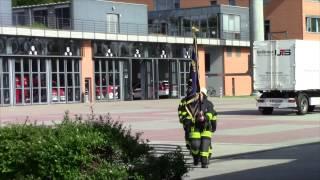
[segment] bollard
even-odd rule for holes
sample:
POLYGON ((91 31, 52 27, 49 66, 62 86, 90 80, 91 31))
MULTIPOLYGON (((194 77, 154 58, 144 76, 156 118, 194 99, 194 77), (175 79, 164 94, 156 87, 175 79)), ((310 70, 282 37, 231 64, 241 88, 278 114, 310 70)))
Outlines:
POLYGON ((223 95, 223 90, 221 86, 219 89, 219 94, 221 99, 223 95))

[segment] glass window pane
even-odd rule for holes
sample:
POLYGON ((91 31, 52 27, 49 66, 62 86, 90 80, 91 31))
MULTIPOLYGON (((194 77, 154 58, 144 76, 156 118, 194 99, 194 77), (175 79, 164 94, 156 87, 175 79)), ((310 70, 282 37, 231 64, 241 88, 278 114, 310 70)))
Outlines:
POLYGON ((74 74, 75 78, 74 82, 75 80, 75 86, 80 86, 80 74, 76 73, 77 74, 74 74))
POLYGON ((30 87, 30 79, 29 74, 24 74, 24 87, 30 87))
POLYGON ((185 96, 185 90, 184 85, 181 85, 181 96, 185 96))
POLYGON ((15 61, 15 72, 21 72, 21 61, 15 61))
POLYGON ((316 18, 311 18, 311 32, 316 32, 317 24, 316 26, 317 20, 316 18))
POLYGON ((180 78, 182 78, 180 80, 181 84, 185 84, 185 78, 184 74, 181 74, 180 78))
POLYGON ((55 61, 52 61, 52 72, 57 72, 57 61, 53 60, 55 61))
POLYGON ((121 74, 117 73, 115 75, 115 85, 118 85, 119 87, 120 83, 120 75, 121 74))
POLYGON ((39 103, 39 90, 37 89, 33 89, 33 103, 39 103))
POLYGON ((57 74, 53 73, 55 74, 52 74, 52 85, 53 87, 57 87, 58 85, 58 83, 57 74))
POLYGON ((72 61, 70 60, 68 61, 67 62, 67 72, 72 72, 72 61))
POLYGON ((32 74, 32 79, 33 87, 38 87, 39 83, 38 74, 32 74))
POLYGON ((40 60, 40 72, 46 72, 46 61, 44 60, 40 60))
POLYGON ((68 101, 73 101, 73 88, 68 88, 68 101))
POLYGON ((71 87, 73 86, 73 81, 72 74, 68 73, 70 74, 67 74, 67 78, 68 86, 71 87))
POLYGON ((47 102, 47 89, 42 88, 41 91, 41 102, 43 103, 47 102))
POLYGON ((3 68, 2 66, 3 72, 9 72, 8 63, 8 61, 4 59, 2 62, 3 64, 3 68))
POLYGON ((113 72, 113 62, 112 61, 108 61, 108 72, 113 72))
POLYGON ((21 88, 22 86, 22 84, 21 81, 22 83, 21 79, 21 75, 20 74, 16 74, 15 77, 15 87, 17 88, 21 88))
MULTIPOLYGON (((9 74, 3 74, 3 88, 9 88, 9 74)), ((0 87, 1 87, 1 86, 0 85, 0 87)))
POLYGON ((223 31, 227 31, 225 32, 229 31, 229 16, 226 14, 224 14, 223 17, 223 31))
POLYGON ((182 62, 180 62, 180 72, 184 72, 184 63, 182 62))
POLYGON ((99 61, 97 59, 95 62, 95 72, 100 72, 99 63, 99 61))
POLYGON ((236 32, 240 32, 240 16, 235 16, 235 30, 236 32))
POLYGON ((190 62, 185 62, 186 66, 185 72, 190 72, 190 62))
POLYGON ((15 97, 16 101, 16 104, 18 104, 22 103, 22 90, 20 89, 16 89, 16 99, 15 97))
POLYGON ((80 88, 76 88, 75 91, 75 101, 80 101, 80 88))
POLYGON ((3 90, 4 98, 4 104, 10 104, 10 96, 9 89, 5 89, 3 90))
POLYGON ((60 102, 65 102, 66 100, 65 88, 60 88, 59 92, 60 94, 60 102))
POLYGON ((52 96, 51 94, 52 100, 52 102, 57 102, 58 100, 58 89, 57 88, 53 88, 52 91, 52 96))
POLYGON ((101 61, 101 68, 102 72, 106 72, 106 61, 101 61))
POLYGON ((107 100, 109 99, 109 95, 110 87, 106 88, 108 87, 102 87, 102 94, 101 92, 102 96, 101 94, 102 97, 100 98, 107 100))
POLYGON ((59 74, 60 85, 59 83, 60 87, 62 86, 65 86, 65 75, 63 74, 59 74))
POLYGON ((46 74, 42 74, 44 73, 40 74, 41 87, 46 87, 46 74))
POLYGON ((101 83, 100 78, 100 74, 99 73, 95 73, 95 85, 97 86, 101 86, 100 83, 101 83))
POLYGON ((64 65, 64 61, 63 60, 59 60, 59 72, 64 72, 64 67, 65 69, 64 65))
POLYGON ((229 27, 228 31, 233 32, 235 31, 235 16, 233 15, 229 15, 229 25, 228 29, 229 27))
POLYGON ((96 88, 96 99, 99 100, 101 99, 101 91, 99 86, 97 87, 96 88))
POLYGON ((38 61, 36 60, 32 60, 32 72, 38 72, 38 61))
POLYGON ((114 74, 110 73, 108 74, 109 84, 109 85, 113 85, 113 75, 114 74))
POLYGON ((108 78, 107 74, 102 74, 102 86, 107 86, 107 81, 108 81, 107 77, 108 78))
POLYGON ((79 65, 79 61, 77 60, 75 60, 74 63, 74 72, 80 72, 79 69, 80 69, 79 65))
POLYGON ((23 63, 23 68, 24 72, 29 72, 29 60, 24 60, 23 63))
POLYGON ((29 89, 25 89, 24 92, 24 102, 26 103, 30 103, 30 90, 29 89))
POLYGON ((119 72, 119 62, 117 61, 115 61, 115 72, 119 72))

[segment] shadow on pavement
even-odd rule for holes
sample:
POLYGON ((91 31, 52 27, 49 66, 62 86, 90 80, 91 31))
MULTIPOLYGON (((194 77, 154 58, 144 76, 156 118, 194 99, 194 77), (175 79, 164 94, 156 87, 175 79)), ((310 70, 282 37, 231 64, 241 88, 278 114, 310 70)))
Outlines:
MULTIPOLYGON (((217 111, 218 115, 250 115, 255 116, 259 115, 264 116, 297 116, 296 112, 297 111, 288 109, 284 110, 277 109, 273 111, 273 114, 269 115, 263 115, 257 110, 244 110, 226 111, 217 111)), ((307 114, 316 114, 320 113, 320 109, 317 109, 313 112, 307 114)))
POLYGON ((311 143, 309 144, 298 145, 294 146, 281 148, 263 151, 222 157, 217 160, 212 162, 211 166, 219 165, 219 163, 223 163, 223 161, 240 160, 245 160, 249 162, 251 160, 291 160, 288 162, 283 164, 279 164, 275 165, 262 167, 240 171, 236 172, 228 173, 221 175, 210 176, 205 178, 201 178, 201 180, 208 180, 212 179, 217 180, 270 180, 320 180, 320 143, 311 143))

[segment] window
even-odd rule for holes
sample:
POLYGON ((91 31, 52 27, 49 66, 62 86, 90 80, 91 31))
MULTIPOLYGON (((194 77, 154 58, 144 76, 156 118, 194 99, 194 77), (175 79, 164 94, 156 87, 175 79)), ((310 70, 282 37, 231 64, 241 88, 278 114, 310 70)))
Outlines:
POLYGON ((267 40, 271 38, 269 36, 270 32, 270 20, 265 20, 264 23, 265 38, 267 40))
POLYGON ((175 9, 179 9, 180 7, 180 2, 175 2, 174 5, 175 9))
POLYGON ((205 72, 210 72, 210 54, 206 53, 205 56, 205 72))
POLYGON ((225 14, 223 16, 223 31, 226 32, 240 32, 240 16, 235 15, 231 15, 225 14))
POLYGON ((214 0, 210 1, 210 4, 213 5, 217 5, 217 0, 214 0))
POLYGON ((229 5, 235 6, 236 5, 235 0, 229 0, 229 5))
POLYGON ((230 57, 232 56, 232 47, 226 47, 227 56, 230 57))
POLYGON ((306 17, 306 31, 309 32, 320 32, 320 17, 306 17))
POLYGON ((107 14, 107 32, 110 33, 119 33, 119 15, 117 14, 107 14))

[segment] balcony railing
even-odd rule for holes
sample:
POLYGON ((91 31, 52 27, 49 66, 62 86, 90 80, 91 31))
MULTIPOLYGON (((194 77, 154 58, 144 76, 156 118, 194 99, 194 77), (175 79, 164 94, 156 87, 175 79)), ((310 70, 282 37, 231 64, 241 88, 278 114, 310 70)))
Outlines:
MULTIPOLYGON (((21 27, 25 27, 37 29, 47 29, 66 30, 82 32, 88 32, 101 33, 114 34, 137 35, 148 35, 165 36, 188 37, 192 37, 191 27, 184 27, 172 26, 165 24, 144 24, 124 23, 101 21, 83 20, 77 19, 63 18, 59 18, 47 16, 32 16, 32 17, 16 14, 12 16, 7 14, 0 14, 0 26, 21 27)), ((209 27, 203 28, 199 27, 199 31, 196 37, 205 38, 225 39, 230 40, 248 40, 248 37, 243 37, 240 32, 224 32, 220 33, 218 27, 209 27)))

